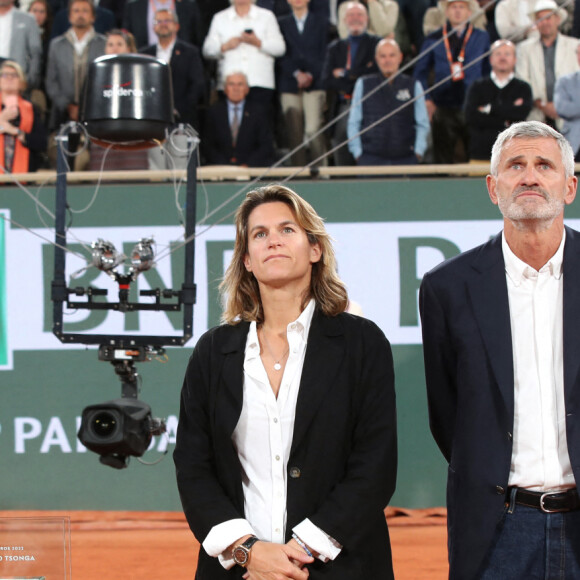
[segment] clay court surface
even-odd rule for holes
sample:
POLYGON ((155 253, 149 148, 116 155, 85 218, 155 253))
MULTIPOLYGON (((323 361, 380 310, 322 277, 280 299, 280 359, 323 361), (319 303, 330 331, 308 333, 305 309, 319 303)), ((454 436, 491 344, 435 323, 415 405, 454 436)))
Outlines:
MULTIPOLYGON (((71 525, 72 580, 142 580, 149 578, 156 580, 193 580, 198 546, 181 513, 168 512, 44 512, 0 511, 0 517, 18 517, 69 516, 71 525)), ((408 510, 388 507, 386 513, 390 531, 396 580, 445 580, 447 576, 445 509, 440 508, 421 510, 408 510)), ((2 566, 0 561, 0 577, 2 577, 2 566)))

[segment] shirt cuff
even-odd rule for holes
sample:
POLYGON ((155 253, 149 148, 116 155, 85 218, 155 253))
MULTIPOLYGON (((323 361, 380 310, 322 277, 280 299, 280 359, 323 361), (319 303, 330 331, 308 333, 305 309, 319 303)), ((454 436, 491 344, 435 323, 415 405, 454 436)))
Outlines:
POLYGON ((236 564, 227 548, 240 538, 247 535, 255 535, 251 525, 244 519, 233 519, 214 526, 207 535, 202 545, 207 554, 213 557, 217 557, 221 565, 226 569, 231 568, 236 564))
POLYGON ((342 549, 342 545, 306 518, 303 521, 293 528, 293 532, 312 550, 319 554, 318 558, 324 562, 335 559, 340 553, 342 549))

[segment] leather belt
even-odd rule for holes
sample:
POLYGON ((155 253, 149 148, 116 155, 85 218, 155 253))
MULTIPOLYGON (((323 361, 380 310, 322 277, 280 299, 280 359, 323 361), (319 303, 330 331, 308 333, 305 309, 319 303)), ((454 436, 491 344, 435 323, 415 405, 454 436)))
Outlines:
MULTIPOLYGON (((552 492, 538 492, 517 488, 516 490, 515 503, 521 505, 538 509, 546 513, 567 512, 580 509, 580 498, 576 488, 564 491, 552 492)), ((507 492, 506 500, 509 504, 513 487, 509 487, 507 492)))

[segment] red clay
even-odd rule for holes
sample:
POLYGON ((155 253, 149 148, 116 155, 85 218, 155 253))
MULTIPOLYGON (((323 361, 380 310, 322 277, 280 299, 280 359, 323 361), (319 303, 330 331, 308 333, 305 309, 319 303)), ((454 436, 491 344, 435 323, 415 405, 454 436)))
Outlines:
MULTIPOLYGON (((70 516, 71 523, 72 579, 77 580, 142 580, 149 577, 158 580, 191 580, 194 576, 198 546, 181 513, 162 512, 31 512, 0 511, 0 517, 70 516)), ((446 525, 445 510, 441 508, 429 510, 410 510, 387 508, 386 513, 390 531, 396 580, 446 580, 448 572, 446 549, 446 525)), ((0 578, 2 573, 2 562, 0 562, 0 578)))

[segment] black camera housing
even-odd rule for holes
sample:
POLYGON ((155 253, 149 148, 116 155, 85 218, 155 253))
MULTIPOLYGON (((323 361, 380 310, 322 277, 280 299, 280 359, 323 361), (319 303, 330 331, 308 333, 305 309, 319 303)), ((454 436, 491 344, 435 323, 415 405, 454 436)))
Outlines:
POLYGON ((114 454, 139 457, 143 455, 150 445, 153 433, 153 424, 150 405, 136 399, 120 398, 100 404, 88 406, 83 410, 81 424, 78 434, 79 440, 90 450, 103 456, 114 454))

